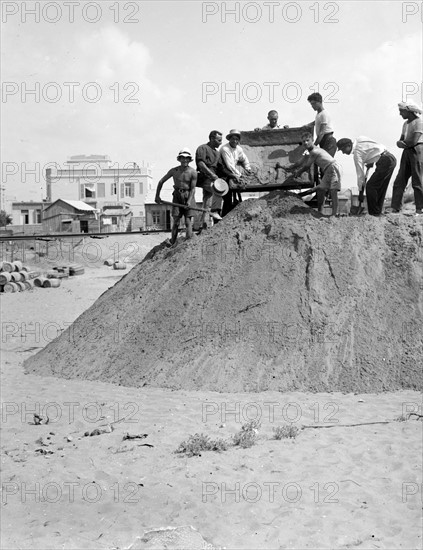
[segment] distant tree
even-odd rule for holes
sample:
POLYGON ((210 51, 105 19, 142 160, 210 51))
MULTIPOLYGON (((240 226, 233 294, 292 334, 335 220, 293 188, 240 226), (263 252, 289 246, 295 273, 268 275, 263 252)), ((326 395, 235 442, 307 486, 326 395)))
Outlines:
POLYGON ((0 226, 3 227, 7 225, 12 223, 12 217, 3 210, 0 210, 0 226))

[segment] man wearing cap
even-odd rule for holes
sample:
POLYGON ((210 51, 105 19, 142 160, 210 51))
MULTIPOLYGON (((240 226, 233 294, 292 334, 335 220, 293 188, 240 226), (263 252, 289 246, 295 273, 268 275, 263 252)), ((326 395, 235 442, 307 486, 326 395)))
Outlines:
MULTIPOLYGON (((255 131, 281 129, 282 127, 278 124, 278 120, 279 116, 277 111, 276 110, 272 110, 268 112, 267 118, 269 122, 264 127, 260 128, 259 127, 255 128, 255 131)), ((284 129, 289 128, 288 124, 283 126, 284 129)))
POLYGON ((235 207, 238 202, 242 202, 241 194, 235 190, 246 187, 241 181, 242 173, 237 166, 242 166, 247 173, 251 173, 251 169, 248 158, 239 144, 241 136, 240 130, 232 129, 225 138, 229 141, 220 150, 218 165, 218 175, 226 180, 229 186, 230 192, 226 194, 223 202, 222 217, 235 207))
POLYGON ((389 183, 397 162, 393 154, 386 150, 385 146, 365 136, 359 136, 354 142, 348 138, 342 138, 337 143, 337 147, 343 154, 350 155, 352 152, 357 175, 357 185, 361 195, 366 191, 368 211, 369 215, 378 216, 382 215, 385 197, 389 183), (371 168, 375 164, 375 171, 366 184, 366 174, 365 169, 371 168))
MULTIPOLYGON (((196 163, 198 174, 197 187, 203 187, 203 203, 202 208, 215 211, 220 210, 221 199, 218 197, 214 197, 212 184, 218 177, 216 173, 219 156, 219 148, 222 142, 222 133, 216 130, 212 130, 209 135, 209 142, 198 147, 196 151, 196 163)), ((210 215, 204 212, 201 219, 200 232, 205 229, 210 225, 210 215)))
POLYGON ((409 102, 401 102, 398 104, 400 116, 405 120, 400 138, 396 145, 403 150, 401 158, 399 171, 393 185, 393 192, 391 205, 393 212, 399 212, 401 208, 402 204, 403 195, 410 177, 414 191, 416 214, 420 216, 423 212, 423 123, 420 117, 422 111, 416 104, 409 102))
POLYGON ((161 204, 160 193, 164 183, 172 177, 174 182, 174 189, 172 202, 179 204, 186 205, 186 207, 173 206, 172 210, 173 224, 172 229, 171 244, 174 245, 177 239, 180 221, 181 217, 185 217, 186 233, 186 239, 192 238, 193 232, 193 222, 194 212, 189 207, 195 207, 195 190, 197 178, 197 172, 188 165, 193 159, 190 150, 184 147, 178 154, 177 159, 181 165, 170 169, 166 175, 162 177, 158 183, 156 192, 155 201, 157 204, 161 204))

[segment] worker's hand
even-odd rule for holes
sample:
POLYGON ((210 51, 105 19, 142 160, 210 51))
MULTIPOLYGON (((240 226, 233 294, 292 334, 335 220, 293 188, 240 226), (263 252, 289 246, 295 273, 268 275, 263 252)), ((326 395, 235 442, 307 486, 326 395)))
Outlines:
POLYGON ((159 196, 157 194, 155 198, 155 203, 160 204, 161 204, 162 201, 161 200, 159 196))
POLYGON ((289 127, 289 125, 285 125, 284 124, 283 129, 288 129, 289 127))
POLYGON ((408 147, 407 146, 404 141, 397 141, 396 143, 397 147, 404 149, 408 147))
POLYGON ((258 127, 257 127, 253 129, 255 130, 253 131, 259 131, 262 129, 258 127))
POLYGON ((363 202, 364 194, 364 186, 360 189, 359 194, 359 202, 363 202))

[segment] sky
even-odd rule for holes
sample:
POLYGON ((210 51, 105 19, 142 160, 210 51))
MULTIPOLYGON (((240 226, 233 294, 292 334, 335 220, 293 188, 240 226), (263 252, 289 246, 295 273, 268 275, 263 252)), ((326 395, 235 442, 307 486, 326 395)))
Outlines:
MULTIPOLYGON (((4 199, 8 210, 11 201, 45 199, 44 168, 55 164, 63 168, 70 155, 108 154, 115 166, 124 166, 127 162, 148 163, 153 169, 153 186, 174 165, 179 150, 186 146, 194 152, 197 146, 206 142, 210 130, 217 129, 226 134, 230 129, 251 130, 266 123, 269 109, 279 110, 279 123, 295 127, 313 121, 315 114, 306 98, 312 91, 320 91, 334 124, 336 138, 364 135, 382 143, 400 160, 401 151, 396 147, 403 121, 398 112, 398 101, 411 100, 421 106, 423 93, 422 62, 423 3, 419 2, 382 1, 300 2, 267 1, 263 2, 142 1, 87 2, 81 1, 18 2, 2 0, 1 126, 2 208, 4 199)), ((343 189, 356 185, 353 158, 337 153, 344 170, 343 189)))

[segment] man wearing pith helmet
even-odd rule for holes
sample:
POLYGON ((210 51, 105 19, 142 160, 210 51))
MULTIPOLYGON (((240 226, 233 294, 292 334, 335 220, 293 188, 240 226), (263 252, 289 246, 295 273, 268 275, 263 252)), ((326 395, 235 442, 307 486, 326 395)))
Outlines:
POLYGON ((190 209, 195 206, 195 190, 197 178, 197 171, 190 167, 189 164, 193 159, 191 152, 188 148, 184 148, 178 152, 177 159, 180 165, 170 169, 167 174, 160 179, 157 186, 155 201, 157 204, 161 204, 160 193, 164 183, 171 178, 173 178, 174 184, 174 188, 172 202, 185 206, 172 206, 172 213, 173 221, 171 242, 172 246, 176 243, 181 217, 185 217, 186 233, 186 239, 192 238, 193 232, 193 225, 194 211, 190 209))
POLYGON ((252 172, 248 159, 240 145, 241 133, 238 129, 232 129, 225 138, 229 141, 220 149, 220 155, 218 163, 218 175, 226 180, 229 186, 230 192, 226 194, 223 200, 222 217, 226 214, 240 202, 242 201, 241 196, 237 189, 244 188, 245 186, 242 181, 242 172, 238 167, 242 167, 248 174, 252 172))

